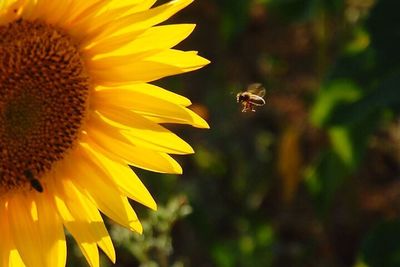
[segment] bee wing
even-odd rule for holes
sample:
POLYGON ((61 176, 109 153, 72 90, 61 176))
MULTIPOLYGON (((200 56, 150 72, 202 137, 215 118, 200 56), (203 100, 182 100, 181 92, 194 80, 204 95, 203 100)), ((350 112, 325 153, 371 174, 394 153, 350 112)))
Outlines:
POLYGON ((262 97, 265 95, 265 88, 261 85, 263 84, 258 83, 254 83, 249 85, 248 86, 246 90, 248 92, 259 96, 262 97))
POLYGON ((265 105, 265 101, 262 97, 257 95, 253 95, 250 99, 249 102, 254 105, 258 106, 262 106, 265 105))
POLYGON ((261 97, 262 99, 264 97, 266 93, 266 89, 264 88, 262 88, 257 95, 261 97))

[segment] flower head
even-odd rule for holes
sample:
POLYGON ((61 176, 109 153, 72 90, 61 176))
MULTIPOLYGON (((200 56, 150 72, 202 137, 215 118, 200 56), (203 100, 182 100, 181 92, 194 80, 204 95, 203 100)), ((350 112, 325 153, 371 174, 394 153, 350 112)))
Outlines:
POLYGON ((155 201, 129 166, 164 173, 182 173, 180 166, 169 154, 185 154, 194 152, 189 145, 160 124, 167 123, 189 124, 201 128, 208 128, 207 123, 187 107, 191 104, 189 99, 148 83, 161 78, 198 69, 209 62, 192 51, 184 52, 172 48, 192 32, 195 25, 185 24, 156 26, 189 4, 192 0, 176 0, 154 8, 154 0, 10 0, 1 2, 0 9, 0 227, 3 231, 0 246, 0 266, 65 266, 66 254, 64 227, 71 233, 91 266, 99 266, 98 247, 114 262, 115 254, 111 240, 103 222, 100 211, 119 224, 140 233, 143 229, 127 198, 156 210, 155 201))

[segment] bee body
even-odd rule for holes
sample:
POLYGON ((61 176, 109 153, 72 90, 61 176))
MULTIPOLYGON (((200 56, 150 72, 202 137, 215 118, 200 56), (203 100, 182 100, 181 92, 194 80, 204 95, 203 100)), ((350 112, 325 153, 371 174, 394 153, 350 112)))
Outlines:
POLYGON ((250 111, 255 112, 257 106, 261 106, 265 105, 264 94, 265 96, 265 89, 262 85, 257 83, 258 84, 252 84, 247 87, 246 91, 238 93, 236 97, 238 103, 241 103, 243 107, 242 112, 245 112, 250 111))

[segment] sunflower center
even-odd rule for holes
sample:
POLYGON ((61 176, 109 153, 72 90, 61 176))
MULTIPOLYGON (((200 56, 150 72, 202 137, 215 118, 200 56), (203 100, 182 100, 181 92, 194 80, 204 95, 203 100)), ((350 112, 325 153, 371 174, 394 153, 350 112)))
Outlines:
POLYGON ((66 33, 59 29, 38 21, 31 22, 19 20, 0 27, 0 194, 11 189, 29 186, 42 191, 40 181, 44 174, 50 170, 54 163, 63 159, 66 153, 74 144, 78 136, 86 110, 89 87, 89 79, 77 47, 66 33))

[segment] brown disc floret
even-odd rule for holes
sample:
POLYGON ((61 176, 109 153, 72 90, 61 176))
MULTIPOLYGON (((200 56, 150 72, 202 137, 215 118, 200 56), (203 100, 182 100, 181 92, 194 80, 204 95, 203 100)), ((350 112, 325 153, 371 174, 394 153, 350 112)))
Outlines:
POLYGON ((28 184, 38 191, 42 190, 40 181, 45 173, 51 170, 55 162, 62 160, 74 144, 80 131, 86 110, 86 106, 89 89, 89 79, 87 74, 78 49, 69 36, 61 30, 45 23, 37 21, 18 20, 0 27, 0 194, 12 189, 23 188, 28 184))

